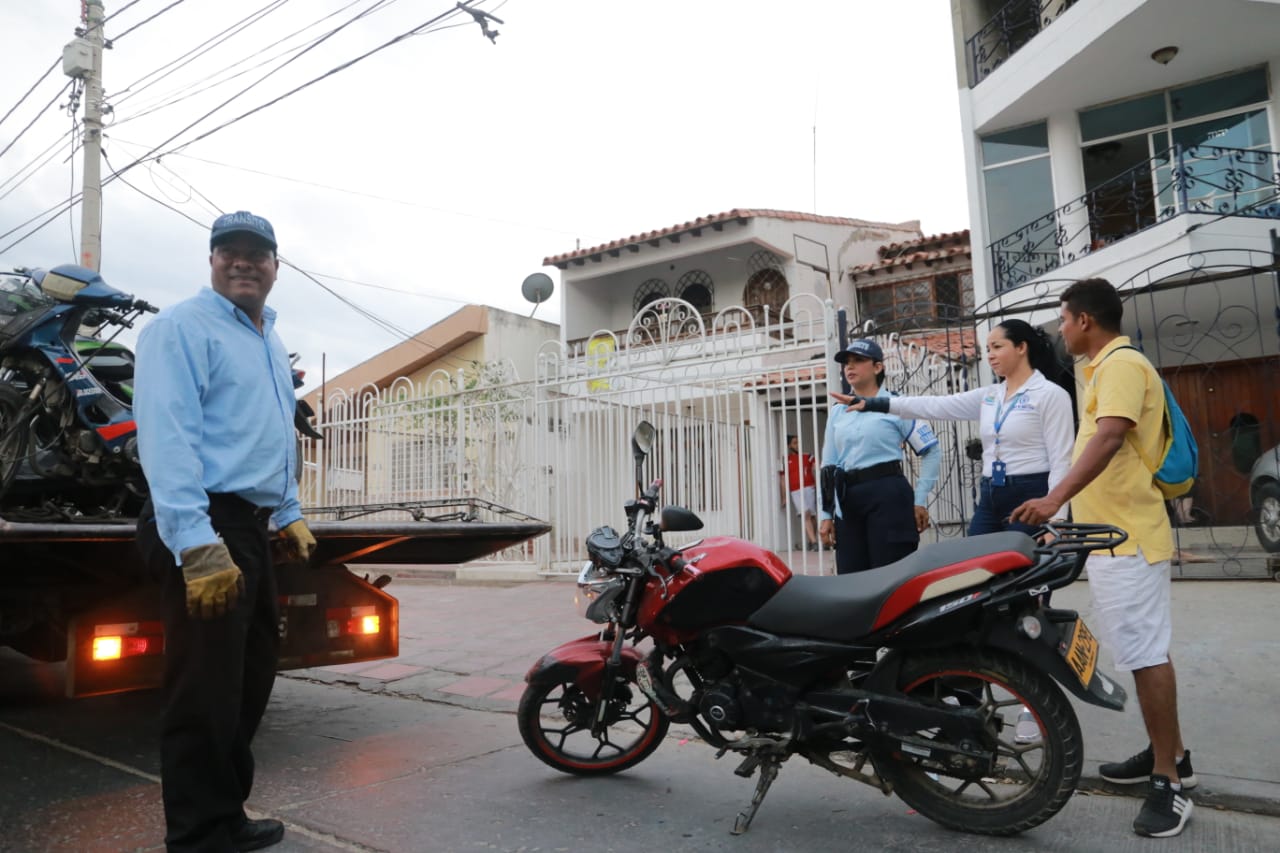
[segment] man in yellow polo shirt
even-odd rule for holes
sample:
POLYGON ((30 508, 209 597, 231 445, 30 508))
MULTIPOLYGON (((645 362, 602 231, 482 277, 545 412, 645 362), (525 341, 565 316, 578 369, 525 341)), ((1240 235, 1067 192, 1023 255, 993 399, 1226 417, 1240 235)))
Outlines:
POLYGON ((1072 283, 1060 296, 1061 333, 1069 353, 1086 358, 1081 418, 1070 471, 1044 498, 1028 501, 1013 511, 1012 520, 1034 525, 1054 517, 1065 502, 1071 501, 1073 518, 1078 522, 1114 524, 1129 533, 1128 540, 1108 555, 1090 555, 1087 568, 1094 612, 1104 641, 1114 653, 1116 669, 1133 672, 1139 703, 1150 740, 1148 748, 1123 762, 1102 764, 1101 776, 1118 784, 1148 783, 1151 788, 1133 828, 1140 836, 1165 837, 1180 834, 1193 809, 1186 791, 1197 784, 1178 723, 1175 671, 1168 654, 1171 635, 1170 608, 1170 562, 1173 552, 1172 534, 1162 495, 1134 446, 1141 446, 1150 458, 1158 458, 1162 442, 1164 395, 1161 379, 1147 359, 1120 332, 1124 305, 1112 284, 1097 278, 1072 283))

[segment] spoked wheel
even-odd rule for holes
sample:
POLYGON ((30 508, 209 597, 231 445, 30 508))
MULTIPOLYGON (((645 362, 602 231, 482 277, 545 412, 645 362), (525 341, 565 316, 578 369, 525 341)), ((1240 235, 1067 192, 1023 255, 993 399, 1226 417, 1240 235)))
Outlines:
POLYGON ((669 727, 669 720, 630 680, 617 683, 605 713, 605 726, 598 736, 592 733, 592 724, 598 712, 598 698, 590 697, 573 681, 530 684, 521 698, 518 711, 519 730, 525 743, 535 755, 550 766, 567 773, 588 776, 611 774, 632 767, 647 758, 661 743, 669 727))
POLYGON ((28 440, 28 428, 21 420, 21 414, 27 399, 10 385, 0 385, 0 497, 7 491, 26 453, 28 440))
MULTIPOLYGON (((873 755, 880 776, 893 783, 898 796, 928 818, 954 829, 988 835, 1013 835, 1038 825, 1056 814, 1071 797, 1082 770, 1082 740, 1078 722, 1070 703, 1052 679, 1013 656, 990 650, 957 649, 906 660, 899 685, 906 694, 935 706, 952 705, 980 710, 997 757, 995 772, 982 776, 959 773, 902 751, 880 750, 873 755)), ((919 731, 917 736, 938 741, 943 736, 938 729, 919 731)))

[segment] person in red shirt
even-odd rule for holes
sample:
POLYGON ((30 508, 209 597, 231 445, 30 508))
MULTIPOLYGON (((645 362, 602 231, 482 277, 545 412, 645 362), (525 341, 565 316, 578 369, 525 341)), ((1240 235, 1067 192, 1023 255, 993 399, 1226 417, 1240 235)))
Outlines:
POLYGON ((801 454, 797 435, 787 435, 788 454, 785 465, 785 482, 782 502, 785 509, 787 500, 785 493, 789 493, 792 504, 797 514, 803 517, 808 550, 817 550, 818 537, 816 515, 817 506, 814 456, 810 454, 801 454))

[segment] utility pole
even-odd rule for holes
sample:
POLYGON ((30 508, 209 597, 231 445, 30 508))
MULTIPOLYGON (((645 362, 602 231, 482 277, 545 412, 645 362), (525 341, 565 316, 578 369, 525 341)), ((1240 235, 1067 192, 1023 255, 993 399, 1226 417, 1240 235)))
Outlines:
POLYGON ((79 264, 99 271, 101 260, 101 153, 103 100, 102 67, 104 44, 103 25, 105 14, 102 0, 81 0, 83 35, 64 47, 63 69, 66 75, 82 79, 84 84, 83 159, 81 242, 79 264))

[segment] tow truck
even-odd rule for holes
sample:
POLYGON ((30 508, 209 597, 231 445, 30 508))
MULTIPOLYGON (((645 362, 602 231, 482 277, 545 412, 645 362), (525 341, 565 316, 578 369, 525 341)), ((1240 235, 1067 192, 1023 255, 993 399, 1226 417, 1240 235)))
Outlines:
MULTIPOLYGON (((164 636, 159 581, 150 576, 135 543, 135 520, 45 521, 0 517, 0 643, 36 660, 53 663, 65 661, 65 694, 73 698, 159 686, 163 670, 164 636)), ((398 653, 398 601, 383 589, 392 579, 386 574, 373 578, 350 568, 422 564, 460 564, 525 542, 551 529, 547 523, 477 498, 318 508, 305 511, 318 545, 308 565, 291 562, 282 539, 273 540, 280 610, 280 671, 395 657, 398 653)))

